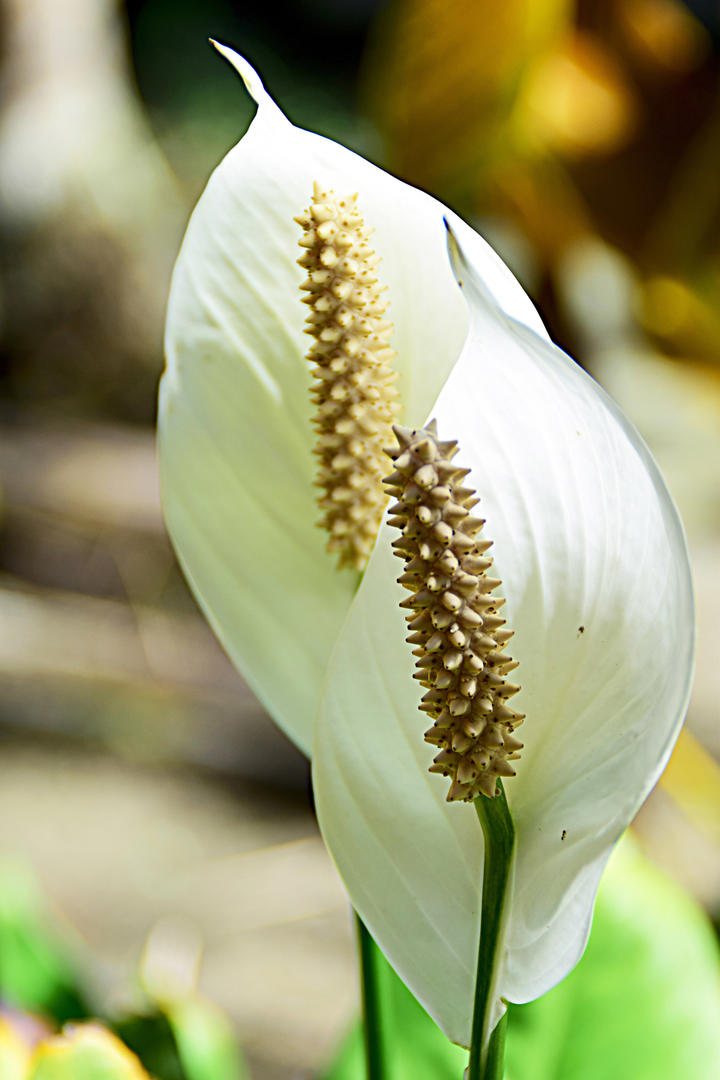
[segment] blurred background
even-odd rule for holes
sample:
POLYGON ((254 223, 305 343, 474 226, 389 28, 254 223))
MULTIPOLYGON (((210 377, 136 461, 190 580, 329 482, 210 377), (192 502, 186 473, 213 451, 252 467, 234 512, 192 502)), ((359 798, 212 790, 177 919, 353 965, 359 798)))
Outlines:
POLYGON ((271 723, 224 657, 184 585, 164 531, 157 492, 153 426, 168 279, 188 215, 213 167, 244 130, 253 110, 238 78, 206 43, 212 35, 246 54, 293 122, 338 139, 454 207, 495 246, 536 301, 554 337, 612 392, 640 428, 661 463, 689 530, 698 594, 699 649, 697 683, 687 728, 665 776, 634 826, 643 847, 716 917, 720 909, 720 807, 718 791, 720 651, 720 7, 715 0, 342 0, 277 0, 272 4, 215 0, 0 0, 0 47, 0 818, 6 911, 43 911, 86 976, 95 1008, 114 1015, 160 998, 158 978, 194 985, 229 1017, 258 1080, 310 1076, 328 1059, 356 1009, 352 927, 342 889, 318 837, 311 807, 307 764, 271 723))

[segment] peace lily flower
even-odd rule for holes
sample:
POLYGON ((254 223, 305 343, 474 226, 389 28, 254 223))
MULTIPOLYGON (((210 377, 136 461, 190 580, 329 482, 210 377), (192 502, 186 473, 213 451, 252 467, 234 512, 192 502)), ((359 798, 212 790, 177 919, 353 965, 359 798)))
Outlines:
MULTIPOLYGON (((610 851, 664 768, 686 711, 693 667, 693 600, 683 527, 655 463, 639 436, 612 400, 564 352, 501 310, 486 287, 481 269, 456 249, 453 262, 471 311, 470 335, 431 412, 440 434, 458 440, 458 463, 471 469, 463 484, 478 491, 485 535, 493 540, 494 574, 501 580, 521 691, 511 702, 525 714, 522 755, 505 787, 516 831, 514 878, 496 981, 496 1017, 502 1000, 524 1003, 545 993, 569 972, 584 951, 598 881, 610 851)), ((322 831, 359 914, 402 978, 454 1042, 470 1045, 484 845, 477 820, 463 803, 447 804, 447 783, 427 772, 433 753, 419 736, 423 726, 402 609, 403 590, 390 584, 398 572, 391 544, 397 532, 386 522, 332 656, 315 740, 314 783, 322 831)))
POLYGON ((656 466, 638 435, 603 391, 550 341, 530 301, 498 258, 468 226, 432 198, 397 181, 333 142, 294 128, 269 98, 253 70, 231 50, 221 47, 259 106, 248 133, 215 171, 192 217, 173 277, 160 408, 161 479, 169 530, 199 602, 228 652, 278 722, 305 751, 314 747, 314 783, 322 831, 360 915, 397 971, 451 1038, 468 1046, 475 983, 484 836, 470 807, 446 801, 447 782, 427 771, 434 754, 422 737, 423 725, 391 543, 397 531, 384 524, 360 586, 353 571, 336 572, 318 528, 309 381, 297 223, 318 181, 327 191, 357 195, 387 287, 402 423, 418 429, 433 417, 441 439, 457 440, 469 487, 476 489, 513 638, 525 748, 506 787, 517 834, 514 876, 495 985, 496 1015, 502 999, 525 1002, 545 992, 570 970, 584 949, 598 880, 613 845, 656 780, 669 754, 686 708, 692 663, 692 594, 683 530, 656 466), (453 266, 448 258, 445 217, 452 231, 453 266))
POLYGON ((434 199, 402 183, 338 144, 293 127, 266 93, 255 71, 230 48, 217 47, 237 70, 259 109, 246 135, 216 169, 191 218, 173 276, 166 328, 167 367, 161 383, 159 418, 161 484, 167 523, 185 573, 203 610, 231 658, 280 726, 308 754, 328 659, 358 583, 352 571, 335 572, 318 519, 307 353, 309 344, 300 287, 306 275, 299 265, 301 229, 294 219, 307 207, 316 181, 341 194, 358 192, 387 289, 403 418, 425 418, 461 350, 468 326, 467 310, 448 263, 443 215, 447 215, 477 262, 496 302, 510 315, 545 334, 534 307, 500 259, 476 233, 434 199))

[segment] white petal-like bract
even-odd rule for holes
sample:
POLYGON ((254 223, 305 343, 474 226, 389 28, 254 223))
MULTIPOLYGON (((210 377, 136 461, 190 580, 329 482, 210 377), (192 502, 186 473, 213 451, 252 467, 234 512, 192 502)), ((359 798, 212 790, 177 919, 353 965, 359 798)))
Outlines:
MULTIPOLYGON (((502 612, 516 635, 511 644, 522 692, 512 701, 528 717, 519 733, 526 747, 505 787, 518 834, 514 879, 497 992, 509 1001, 526 1002, 545 992, 567 974, 583 953, 599 878, 611 848, 663 770, 685 713, 692 675, 693 607, 689 565, 682 525, 652 457, 632 426, 598 385, 559 349, 499 308, 483 279, 483 272, 452 245, 457 273, 471 310, 471 328, 464 350, 430 413, 437 420, 439 437, 459 441, 458 464, 472 469, 465 483, 476 489, 498 577, 508 602, 502 612)), ((484 838, 471 806, 445 803, 447 781, 426 771, 435 751, 423 741, 424 722, 400 601, 404 596, 390 544, 397 532, 385 524, 331 660, 315 745, 314 784, 322 830, 360 915, 396 970, 452 1039, 468 1046, 473 1004, 484 838)))
MULTIPOLYGON (((216 169, 192 216, 173 275, 166 331, 167 366, 160 391, 159 440, 162 494, 168 527, 183 567, 202 608, 236 666, 287 733, 308 753, 327 659, 358 583, 353 572, 337 573, 317 522, 308 364, 298 247, 301 231, 293 219, 307 207, 315 180, 342 195, 359 192, 358 204, 381 262, 379 273, 388 293, 404 415, 412 417, 427 413, 459 355, 468 329, 467 311, 446 258, 443 216, 449 213, 442 205, 330 140, 295 128, 277 108, 248 63, 224 46, 219 49, 237 69, 259 109, 247 133, 216 169)), ((506 267, 478 235, 451 214, 453 222, 481 267, 487 287, 508 313, 544 333, 536 311, 506 267)))

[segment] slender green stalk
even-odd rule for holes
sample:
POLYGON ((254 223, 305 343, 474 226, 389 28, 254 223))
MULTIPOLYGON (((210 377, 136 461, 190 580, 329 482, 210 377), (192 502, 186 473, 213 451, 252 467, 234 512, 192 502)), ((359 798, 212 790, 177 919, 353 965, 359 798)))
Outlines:
POLYGON ((490 1014, 493 1002, 495 977, 506 896, 512 865, 515 837, 514 826, 501 781, 498 781, 498 792, 493 800, 480 795, 474 803, 483 831, 485 843, 483 889, 481 907, 481 927, 478 956, 470 1058, 467 1080, 502 1080, 505 1025, 502 1020, 492 1033, 490 1029, 490 1014))
POLYGON ((507 1011, 501 1018, 494 1029, 490 1037, 483 1075, 483 1080, 502 1080, 504 1071, 503 1067, 506 1031, 507 1027, 507 1011))
POLYGON ((366 1060, 366 1080, 387 1080, 388 1074, 386 1067, 385 1050, 383 1039, 381 997, 379 973, 377 964, 378 950, 376 944, 356 912, 359 947, 364 1040, 366 1060))

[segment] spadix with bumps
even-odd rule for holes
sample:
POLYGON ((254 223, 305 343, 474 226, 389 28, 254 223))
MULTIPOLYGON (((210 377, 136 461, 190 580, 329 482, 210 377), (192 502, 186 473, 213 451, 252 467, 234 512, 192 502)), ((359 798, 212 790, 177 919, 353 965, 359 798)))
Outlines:
POLYGON ((508 706, 507 701, 521 688, 505 678, 518 664, 502 650, 512 636, 498 612, 505 600, 493 594, 501 582, 488 574, 494 560, 486 554, 493 542, 480 536, 484 521, 470 513, 479 500, 463 483, 469 471, 453 463, 458 443, 438 441, 436 424, 432 422, 416 431, 394 425, 398 447, 387 452, 396 466, 385 482, 388 492, 398 499, 390 509, 389 523, 403 530, 392 546, 407 566, 398 581, 413 594, 400 605, 409 610, 407 617, 417 660, 415 677, 427 690, 419 707, 434 720, 424 739, 440 749, 429 770, 451 778, 448 801, 470 801, 481 794, 493 798, 498 778, 516 775, 510 761, 518 758, 522 743, 512 734, 525 717, 508 706))
POLYGON ((320 524, 329 532, 328 551, 338 554, 338 564, 363 571, 374 545, 386 500, 381 482, 386 464, 383 449, 391 437, 391 423, 400 410, 392 365, 394 354, 389 342, 393 324, 385 318, 387 304, 375 271, 379 260, 369 244, 370 233, 357 210, 357 195, 339 198, 316 182, 309 210, 295 219, 304 229, 300 244, 305 250, 298 262, 308 273, 301 287, 308 295, 303 299, 310 307, 305 330, 314 340, 307 357, 315 380, 312 396, 316 407, 314 422, 317 438, 315 453, 320 460, 316 484, 324 491, 318 502, 324 515, 320 524))

